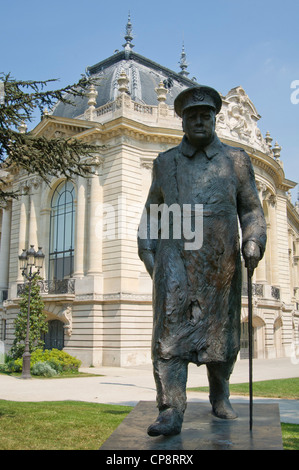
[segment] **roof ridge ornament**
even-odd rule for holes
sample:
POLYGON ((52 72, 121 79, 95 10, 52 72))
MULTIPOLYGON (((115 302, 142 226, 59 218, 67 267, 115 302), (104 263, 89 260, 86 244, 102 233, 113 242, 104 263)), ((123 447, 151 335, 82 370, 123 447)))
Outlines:
POLYGON ((120 94, 128 93, 129 89, 128 90, 129 79, 125 71, 125 70, 122 69, 117 80, 118 84, 118 89, 120 94))
POLYGON ((128 59, 132 50, 134 46, 132 43, 133 38, 132 31, 132 26, 130 13, 129 11, 128 17, 128 21, 126 25, 126 33, 124 37, 124 38, 126 42, 123 46, 125 51, 125 57, 128 59))
POLYGON ((186 55, 184 46, 184 42, 183 41, 182 48, 181 57, 179 62, 181 70, 181 72, 179 72, 179 75, 186 77, 188 77, 189 73, 186 69, 187 69, 188 65, 189 65, 186 60, 186 55))

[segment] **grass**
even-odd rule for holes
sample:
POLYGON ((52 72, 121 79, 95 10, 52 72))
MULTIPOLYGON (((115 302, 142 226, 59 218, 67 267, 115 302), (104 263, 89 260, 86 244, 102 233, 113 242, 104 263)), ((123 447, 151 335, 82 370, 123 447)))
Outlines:
MULTIPOLYGON (((131 411, 132 407, 127 406, 98 404, 72 401, 52 402, 16 402, 0 400, 0 450, 98 450, 103 443, 127 415, 131 411)), ((299 450, 299 425, 282 423, 281 426, 282 430, 283 446, 285 450, 299 450)))
MULTIPOLYGON (((295 399, 299 399, 299 378, 288 378, 290 379, 271 380, 255 382, 253 384, 253 395, 259 397, 276 398, 295 399)), ((243 383, 241 384, 230 384, 230 395, 248 395, 249 386, 248 383, 243 383)), ((190 388, 187 390, 198 392, 208 392, 210 388, 206 387, 197 387, 195 388, 190 388)))
MULTIPOLYGON (((112 405, 71 401, 51 402, 16 402, 0 400, 0 450, 97 450, 133 408, 128 406, 112 405)), ((289 398, 294 399, 299 398, 299 378, 257 382, 254 383, 254 396, 289 398)), ((299 425, 281 423, 284 450, 299 450, 299 425)), ((248 384, 231 385, 231 394, 248 394, 248 384)), ((194 390, 207 392, 207 388, 201 387, 194 390)))
MULTIPOLYGON (((290 379, 285 379, 261 381, 253 383, 253 395, 258 397, 273 398, 295 399, 299 399, 299 378, 288 378, 290 379)), ((284 450, 299 450, 299 425, 286 423, 281 423, 283 446, 284 450)), ((249 386, 247 382, 240 384, 230 384, 230 395, 248 395, 249 386)), ((195 388, 188 388, 188 390, 198 392, 209 392, 209 387, 197 387, 195 388)))
MULTIPOLYGON (((74 371, 64 371, 52 377, 39 376, 35 375, 32 374, 32 378, 37 379, 47 379, 52 378, 50 379, 69 378, 76 378, 80 377, 81 378, 103 376, 100 374, 95 374, 86 372, 74 371)), ((7 375, 14 377, 19 378, 22 376, 22 372, 15 372, 1 371, 0 369, 0 374, 7 375)))
POLYGON ((283 450, 299 450, 299 425, 295 424, 285 423, 281 423, 283 445, 283 450))
MULTIPOLYGON (((264 380, 260 382, 253 382, 252 388, 254 396, 258 397, 275 398, 286 398, 292 400, 299 400, 299 377, 290 379, 268 380, 264 380)), ((231 395, 248 395, 248 383, 241 384, 230 384, 229 389, 231 395)), ((196 387, 194 388, 188 388, 188 390, 195 392, 208 392, 210 387, 196 387)))
POLYGON ((0 450, 97 450, 132 409, 132 407, 124 406, 98 404, 72 401, 52 402, 16 402, 0 400, 0 450))

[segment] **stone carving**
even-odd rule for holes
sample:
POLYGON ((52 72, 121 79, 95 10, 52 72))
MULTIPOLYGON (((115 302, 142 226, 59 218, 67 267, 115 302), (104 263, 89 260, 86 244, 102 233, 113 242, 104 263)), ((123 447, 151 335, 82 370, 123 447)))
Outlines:
POLYGON ((66 330, 66 334, 70 337, 72 333, 72 309, 71 305, 67 305, 59 312, 58 317, 58 319, 62 321, 64 324, 64 329, 66 330))
POLYGON ((219 137, 228 137, 228 138, 239 141, 255 148, 267 154, 272 156, 272 152, 271 149, 262 135, 260 130, 257 125, 257 121, 260 119, 260 115, 257 113, 256 109, 242 87, 236 87, 229 91, 229 92, 223 99, 223 103, 221 111, 217 116, 216 127, 219 137))

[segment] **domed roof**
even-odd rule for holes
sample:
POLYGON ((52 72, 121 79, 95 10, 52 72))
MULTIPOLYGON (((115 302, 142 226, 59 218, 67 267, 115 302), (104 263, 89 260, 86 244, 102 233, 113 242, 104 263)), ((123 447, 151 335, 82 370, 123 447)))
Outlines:
MULTIPOLYGON (((156 106, 158 103, 156 89, 162 81, 168 90, 166 100, 166 104, 172 106, 175 98, 182 90, 196 84, 195 81, 188 79, 188 73, 186 69, 185 53, 183 48, 180 65, 182 71, 177 73, 166 68, 134 52, 133 51, 131 29, 129 20, 127 27, 126 43, 123 51, 116 51, 114 55, 86 69, 87 75, 94 78, 99 78, 99 85, 95 87, 97 94, 95 107, 97 108, 115 100, 118 94, 118 80, 121 73, 125 72, 129 80, 128 85, 128 92, 132 100, 142 104, 156 106)), ((73 97, 74 106, 57 103, 52 113, 55 116, 74 118, 83 115, 88 106, 88 97, 73 97)))

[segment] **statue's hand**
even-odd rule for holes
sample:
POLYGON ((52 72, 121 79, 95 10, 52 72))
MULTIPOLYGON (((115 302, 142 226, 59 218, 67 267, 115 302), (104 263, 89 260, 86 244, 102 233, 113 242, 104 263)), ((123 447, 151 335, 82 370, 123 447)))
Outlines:
POLYGON ((154 263, 155 261, 153 252, 147 250, 142 253, 142 260, 144 263, 147 271, 152 278, 153 275, 154 263))
POLYGON ((250 269, 250 273, 252 276, 254 270, 257 266, 259 261, 261 258, 261 252, 259 247, 258 244, 253 241, 250 240, 244 245, 243 250, 243 256, 245 260, 245 266, 250 269))

